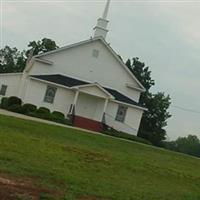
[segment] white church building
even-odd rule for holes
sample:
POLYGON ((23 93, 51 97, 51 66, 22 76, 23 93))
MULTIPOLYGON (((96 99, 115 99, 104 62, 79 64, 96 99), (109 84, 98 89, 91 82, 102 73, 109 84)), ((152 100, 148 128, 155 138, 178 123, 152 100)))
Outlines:
POLYGON ((139 103, 140 94, 146 90, 130 71, 116 53, 106 41, 107 29, 108 22, 107 18, 110 2, 110 0, 108 0, 102 17, 98 19, 97 25, 94 29, 94 37, 84 41, 73 44, 45 53, 32 57, 22 73, 0 74, 0 99, 3 97, 16 96, 22 99, 23 103, 30 103, 40 107, 46 107, 53 111, 59 111, 65 114, 66 116, 73 115, 73 125, 79 127, 96 131, 102 131, 103 125, 104 124, 117 130, 131 134, 137 135, 142 115, 145 110, 139 103))

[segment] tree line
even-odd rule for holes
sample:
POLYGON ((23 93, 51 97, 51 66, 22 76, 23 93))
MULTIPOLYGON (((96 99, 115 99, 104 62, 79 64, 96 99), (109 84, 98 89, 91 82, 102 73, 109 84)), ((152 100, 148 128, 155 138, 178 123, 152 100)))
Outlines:
MULTIPOLYGON (((126 65, 129 69, 134 75, 142 84, 146 90, 143 94, 142 92, 139 103, 143 106, 147 108, 148 110, 144 112, 138 134, 139 137, 146 139, 156 146, 167 148, 171 150, 187 153, 191 154, 200 155, 200 153, 192 153, 188 150, 190 149, 187 145, 194 145, 194 152, 199 151, 199 141, 197 137, 189 135, 188 137, 184 138, 179 138, 175 141, 170 142, 166 142, 166 132, 165 128, 167 125, 167 121, 171 116, 168 110, 170 106, 171 102, 170 97, 163 92, 152 93, 151 90, 154 85, 155 87, 155 81, 152 77, 150 68, 147 66, 136 57, 126 60, 126 65)), ((6 46, 0 50, 0 73, 5 73, 22 72, 26 65, 27 60, 32 53, 32 56, 36 55, 53 50, 58 48, 56 42, 51 39, 43 38, 42 40, 34 41, 29 42, 27 50, 19 51, 16 47, 12 48, 8 46, 6 46)))
POLYGON ((170 150, 187 154, 194 156, 200 157, 200 142, 199 138, 195 135, 189 135, 186 137, 179 137, 177 140, 168 142, 164 142, 166 148, 170 150))
POLYGON ((24 69, 26 65, 27 60, 31 52, 32 56, 42 53, 57 49, 58 47, 56 44, 56 42, 52 40, 47 38, 43 38, 42 40, 34 41, 29 42, 27 50, 19 51, 16 47, 12 48, 13 47, 5 46, 4 48, 0 49, 0 73, 11 73, 22 72, 24 69))

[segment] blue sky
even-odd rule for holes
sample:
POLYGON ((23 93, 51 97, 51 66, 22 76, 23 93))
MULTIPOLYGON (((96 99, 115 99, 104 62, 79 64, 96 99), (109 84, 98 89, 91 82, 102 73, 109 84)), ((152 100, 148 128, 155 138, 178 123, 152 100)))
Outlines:
MULTIPOLYGON (((179 106, 197 111, 200 111, 200 94, 199 90, 200 86, 200 13, 200 2, 196 1, 141 1, 124 1, 112 0, 109 15, 109 32, 107 40, 116 51, 126 60, 127 58, 138 57, 148 65, 152 71, 152 75, 156 82, 156 86, 152 90, 155 92, 162 91, 171 96, 172 100, 172 105, 179 106)), ((62 1, 44 1, 28 0, 24 1, 12 0, 3 0, 1 7, 1 32, 3 33, 0 46, 8 45, 18 47, 20 50, 25 49, 29 41, 36 40, 46 37, 50 38, 56 41, 59 46, 64 46, 76 42, 87 39, 93 35, 93 27, 95 26, 97 18, 102 14, 105 4, 105 0, 93 1, 70 1, 66 0, 62 1)), ((167 132, 170 139, 172 139, 190 134, 197 134, 200 138, 200 114, 183 111, 171 106, 170 111, 172 116, 168 121, 167 132)))

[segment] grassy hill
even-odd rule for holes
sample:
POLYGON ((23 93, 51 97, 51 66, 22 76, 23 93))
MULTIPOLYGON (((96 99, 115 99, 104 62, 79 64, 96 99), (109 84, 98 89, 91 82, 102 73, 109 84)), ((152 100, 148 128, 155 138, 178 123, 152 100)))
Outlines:
POLYGON ((0 116, 0 199, 18 199, 22 200, 27 199, 45 199, 86 200, 200 200, 200 160, 192 157, 136 143, 124 141, 105 136, 99 135, 89 134, 85 132, 28 121, 2 116, 0 116))

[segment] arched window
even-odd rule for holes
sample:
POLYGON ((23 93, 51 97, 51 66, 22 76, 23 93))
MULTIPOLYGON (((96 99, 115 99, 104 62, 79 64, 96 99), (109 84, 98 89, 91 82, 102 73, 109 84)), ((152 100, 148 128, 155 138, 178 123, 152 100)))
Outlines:
POLYGON ((127 107, 125 106, 119 105, 116 117, 115 119, 117 120, 115 121, 124 122, 125 120, 127 109, 127 107))
POLYGON ((56 94, 57 88, 52 86, 47 86, 46 93, 45 92, 44 102, 51 103, 55 102, 54 101, 55 96, 56 94))
POLYGON ((7 89, 7 85, 2 85, 0 91, 0 95, 5 96, 6 94, 7 89))

